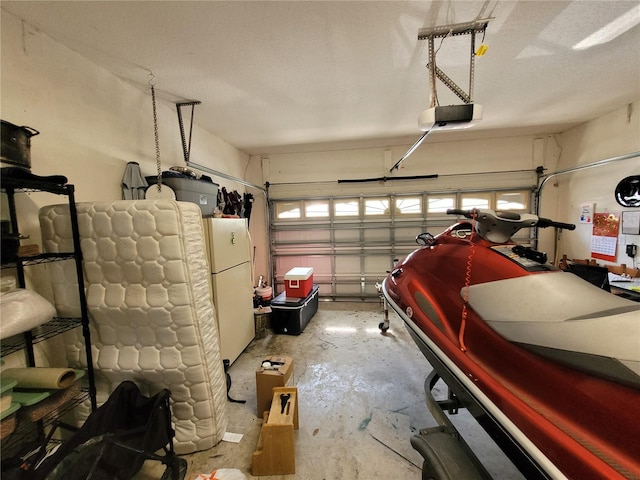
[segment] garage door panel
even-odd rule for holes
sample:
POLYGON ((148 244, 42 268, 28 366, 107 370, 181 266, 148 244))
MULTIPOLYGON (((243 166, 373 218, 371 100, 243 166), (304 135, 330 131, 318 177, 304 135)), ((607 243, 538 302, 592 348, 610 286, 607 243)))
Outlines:
POLYGON ((330 232, 325 229, 316 229, 312 230, 304 230, 280 231, 275 234, 276 242, 323 242, 325 243, 331 240, 330 232))
POLYGON ((336 242, 358 242, 360 239, 360 232, 358 229, 348 228, 344 230, 335 230, 334 234, 334 238, 336 242))
POLYGON ((332 271, 331 264, 331 256, 322 257, 302 256, 282 256, 277 258, 275 263, 277 275, 282 276, 291 269, 297 267, 312 267, 314 272, 314 276, 319 275, 330 275, 332 271))
POLYGON ((361 288, 359 284, 336 283, 335 288, 335 292, 337 296, 356 296, 356 297, 361 295, 361 288))
POLYGON ((381 228, 370 229, 366 230, 363 235, 365 243, 370 242, 383 242, 390 243, 392 238, 391 235, 391 230, 387 227, 381 228))
POLYGON ((308 256, 280 256, 275 258, 275 264, 276 290, 280 292, 284 291, 284 275, 293 268, 298 267, 309 267, 313 268, 314 283, 330 283, 332 278, 331 256, 325 256, 316 257, 308 256))
POLYGON ((364 270, 365 276, 385 276, 387 271, 389 271, 393 267, 392 260, 388 255, 369 255, 364 258, 364 270))
POLYGON ((409 242, 415 244, 415 238, 421 233, 428 231, 426 228, 413 226, 415 227, 403 228, 397 228, 395 231, 395 240, 404 244, 409 242))
POLYGON ((360 263, 360 256, 337 256, 335 259, 335 274, 340 275, 349 274, 356 275, 359 273, 361 268, 360 263))

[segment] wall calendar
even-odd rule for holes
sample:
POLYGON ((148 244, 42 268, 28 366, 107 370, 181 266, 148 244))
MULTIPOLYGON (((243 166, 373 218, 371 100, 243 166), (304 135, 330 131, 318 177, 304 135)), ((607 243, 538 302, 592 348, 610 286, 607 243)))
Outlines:
POLYGON ((616 251, 620 222, 620 216, 612 213, 595 213, 593 217, 593 229, 591 241, 591 257, 598 259, 615 262, 616 260, 616 251))

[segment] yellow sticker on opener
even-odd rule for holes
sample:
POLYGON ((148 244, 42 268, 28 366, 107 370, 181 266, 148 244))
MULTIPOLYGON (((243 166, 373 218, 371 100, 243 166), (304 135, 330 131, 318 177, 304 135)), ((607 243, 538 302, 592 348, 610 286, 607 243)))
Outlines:
POLYGON ((475 53, 476 56, 482 56, 487 52, 488 48, 489 47, 483 44, 479 46, 475 53))

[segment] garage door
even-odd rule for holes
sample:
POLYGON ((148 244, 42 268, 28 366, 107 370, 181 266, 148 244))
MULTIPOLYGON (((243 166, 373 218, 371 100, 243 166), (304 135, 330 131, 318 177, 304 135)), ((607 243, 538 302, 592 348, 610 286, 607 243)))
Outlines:
MULTIPOLYGON (((521 212, 532 212, 532 194, 535 184, 513 188, 434 192, 316 196, 302 196, 294 197, 269 193, 271 254, 274 284, 278 293, 284 290, 284 275, 293 267, 314 267, 314 283, 319 285, 320 296, 326 299, 378 301, 376 282, 383 279, 396 261, 402 258, 416 248, 415 237, 422 232, 439 233, 455 221, 455 217, 446 214, 446 210, 452 208, 488 208, 521 212)), ((530 243, 532 232, 521 231, 519 241, 525 244, 530 243)))

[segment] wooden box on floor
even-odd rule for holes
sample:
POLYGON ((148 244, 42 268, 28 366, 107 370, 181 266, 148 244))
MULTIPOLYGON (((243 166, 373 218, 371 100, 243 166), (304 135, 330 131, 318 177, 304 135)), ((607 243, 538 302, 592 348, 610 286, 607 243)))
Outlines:
POLYGON ((265 412, 263 427, 259 436, 257 448, 252 457, 252 476, 295 474, 295 457, 294 430, 299 428, 298 411, 298 396, 296 387, 274 387, 270 412, 265 412), (285 404, 281 399, 281 395, 289 395, 285 404))
POLYGON ((279 387, 286 386, 293 374, 294 363, 292 358, 288 356, 267 356, 263 361, 271 362, 272 368, 268 369, 261 367, 256 370, 257 409, 256 414, 258 417, 262 417, 265 411, 270 409, 273 392, 273 387, 279 387))

